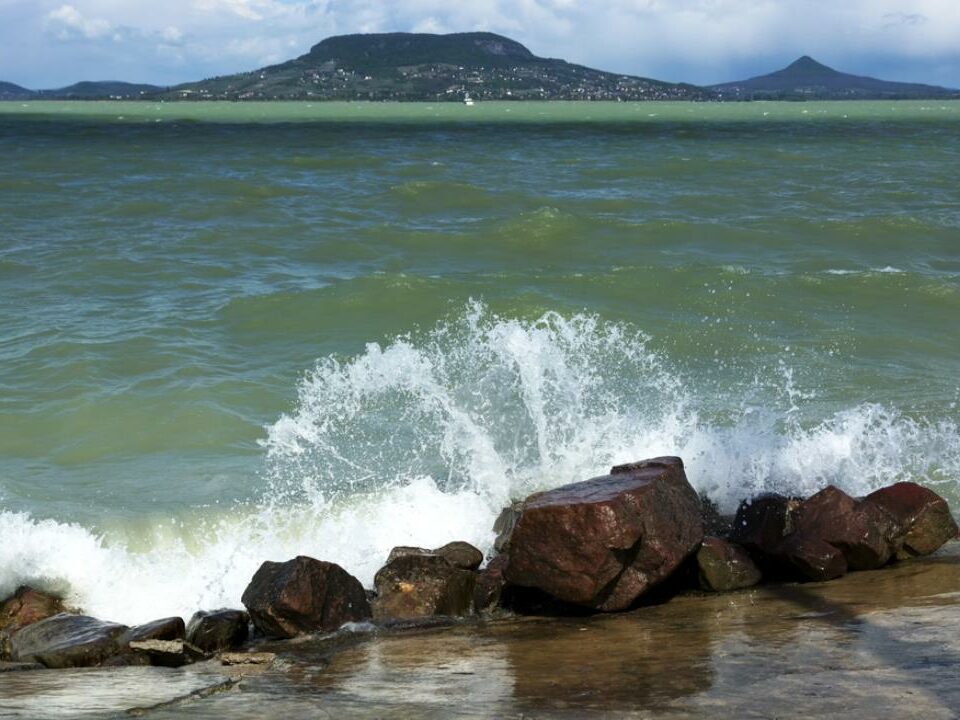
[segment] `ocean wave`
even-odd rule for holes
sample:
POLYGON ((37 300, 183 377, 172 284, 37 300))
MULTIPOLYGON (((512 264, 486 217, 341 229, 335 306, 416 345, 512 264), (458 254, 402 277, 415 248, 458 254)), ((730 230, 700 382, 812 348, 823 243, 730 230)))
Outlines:
POLYGON ((730 512, 741 498, 765 489, 808 494, 831 482, 857 496, 904 478, 924 482, 956 502, 960 485, 960 429, 954 419, 914 417, 896 408, 866 402, 837 410, 812 423, 800 421, 810 392, 797 386, 790 368, 782 362, 757 380, 757 390, 722 399, 723 415, 704 409, 719 406, 715 397, 708 403, 639 328, 589 315, 564 316, 552 311, 532 320, 498 317, 481 304, 471 302, 466 311, 428 331, 370 344, 354 357, 325 356, 300 381, 296 407, 266 428, 263 444, 266 468, 258 496, 217 513, 144 524, 135 535, 96 533, 84 527, 7 512, 0 514, 0 595, 24 581, 68 592, 69 601, 96 615, 129 623, 219 606, 237 606, 244 587, 261 562, 306 554, 337 562, 368 585, 394 544, 434 546, 459 538, 490 551, 493 520, 504 505, 527 494, 605 473, 611 464, 664 454, 683 456, 691 482, 730 512))

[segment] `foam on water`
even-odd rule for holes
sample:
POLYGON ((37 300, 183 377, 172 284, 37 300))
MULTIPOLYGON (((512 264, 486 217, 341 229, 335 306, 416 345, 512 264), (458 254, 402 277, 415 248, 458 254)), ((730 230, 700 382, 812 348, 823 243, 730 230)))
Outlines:
POLYGON ((385 345, 372 344, 354 358, 323 358, 300 382, 296 409, 266 429, 264 444, 267 466, 261 495, 217 518, 177 521, 143 529, 133 551, 120 535, 98 536, 86 528, 12 513, 0 513, 0 596, 24 581, 67 592, 71 602, 100 617, 129 622, 220 606, 238 606, 241 593, 260 562, 306 554, 340 563, 367 584, 394 544, 435 546, 459 538, 490 549, 493 519, 504 505, 535 490, 554 487, 605 472, 611 464, 666 454, 683 456, 691 482, 730 511, 742 497, 767 488, 808 494, 831 482, 856 495, 903 478, 928 483, 956 503, 960 476, 960 429, 952 418, 914 418, 894 408, 869 403, 842 409, 811 426, 797 419, 808 395, 795 385, 790 367, 780 364, 773 377, 758 378, 756 395, 725 398, 729 412, 720 417, 708 414, 691 383, 649 348, 649 339, 635 328, 586 315, 566 317, 551 312, 532 322, 498 317, 474 303, 462 315, 426 333, 399 337, 385 345))

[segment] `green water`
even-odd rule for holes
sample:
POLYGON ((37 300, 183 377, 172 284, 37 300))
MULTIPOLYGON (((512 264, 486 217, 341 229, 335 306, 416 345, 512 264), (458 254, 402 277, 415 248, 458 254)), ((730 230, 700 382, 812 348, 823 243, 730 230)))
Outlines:
POLYGON ((295 104, 0 102, 0 506, 0 534, 22 538, 16 549, 0 549, 0 586, 37 577, 69 586, 80 601, 125 620, 155 596, 154 615, 207 602, 234 603, 262 556, 311 551, 369 575, 391 544, 429 543, 454 533, 483 545, 499 505, 529 490, 582 478, 643 454, 681 453, 692 481, 728 505, 760 487, 808 490, 833 481, 856 493, 903 478, 924 482, 960 502, 960 181, 960 102, 695 104, 667 103, 295 104), (107 568, 132 576, 128 603, 97 595, 95 575, 107 568), (189 567, 182 596, 139 589, 145 578, 189 567), (69 541, 77 554, 58 560, 54 546, 69 541))

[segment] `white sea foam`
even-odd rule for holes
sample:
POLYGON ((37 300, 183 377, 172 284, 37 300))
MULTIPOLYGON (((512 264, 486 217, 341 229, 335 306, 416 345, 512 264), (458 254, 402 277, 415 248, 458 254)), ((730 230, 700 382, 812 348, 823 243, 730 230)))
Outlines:
POLYGON ((492 524, 499 510, 513 498, 605 472, 611 464, 664 454, 683 456, 691 482, 730 511, 741 498, 766 488, 807 494, 831 482, 857 495, 903 478, 924 481, 956 502, 960 469, 960 430, 952 419, 922 420, 873 403, 846 408, 811 426, 797 420, 807 399, 784 364, 776 370, 777 393, 726 399, 730 412, 718 420, 705 413, 698 398, 666 359, 648 350, 648 339, 634 328, 582 315, 566 318, 551 312, 534 321, 498 318, 477 304, 460 317, 421 337, 401 337, 384 346, 372 344, 355 358, 325 358, 301 381, 296 409, 268 428, 264 442, 268 468, 262 495, 218 518, 180 521, 143 529, 133 551, 118 534, 100 538, 85 528, 13 513, 0 513, 0 596, 24 581, 68 592, 70 601, 100 617, 129 622, 220 606, 238 606, 245 585, 263 560, 285 560, 300 553, 338 562, 368 585, 392 546, 399 544, 434 546, 459 538, 488 550, 493 543, 492 524))

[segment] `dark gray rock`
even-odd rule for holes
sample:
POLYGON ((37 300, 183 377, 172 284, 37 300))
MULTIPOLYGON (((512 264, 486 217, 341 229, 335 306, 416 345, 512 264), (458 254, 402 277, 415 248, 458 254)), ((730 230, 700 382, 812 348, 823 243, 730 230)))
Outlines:
POLYGON ((183 619, 179 617, 170 617, 149 622, 145 624, 132 627, 124 638, 127 642, 137 641, 136 642, 152 640, 168 641, 183 640, 186 636, 186 629, 183 619))
POLYGON ((753 586, 761 581, 761 573, 745 550, 739 546, 716 537, 707 537, 696 554, 700 587, 708 591, 724 592, 753 586))
POLYGON ((62 613, 27 626, 16 633, 11 642, 13 660, 21 662, 38 662, 49 668, 85 667, 101 665, 110 658, 123 652, 122 638, 129 628, 124 625, 106 622, 87 616, 74 615, 62 613))
POLYGON ((237 648, 247 640, 249 633, 249 616, 245 611, 229 609, 222 609, 213 611, 198 611, 193 615, 186 628, 186 641, 206 653, 210 653, 237 648))
POLYGON ((494 610, 502 605, 507 584, 503 574, 509 559, 506 555, 498 555, 489 562, 486 568, 480 571, 477 577, 473 597, 474 608, 477 613, 494 610))

